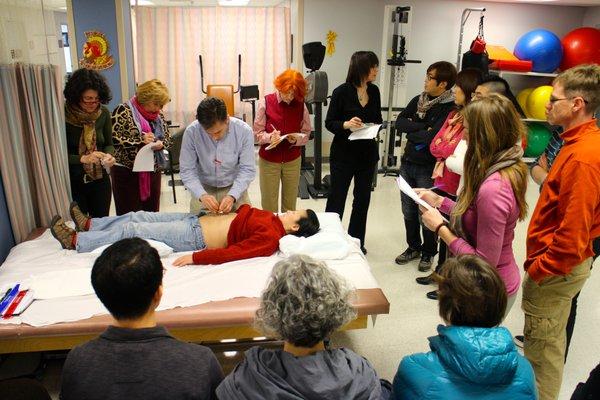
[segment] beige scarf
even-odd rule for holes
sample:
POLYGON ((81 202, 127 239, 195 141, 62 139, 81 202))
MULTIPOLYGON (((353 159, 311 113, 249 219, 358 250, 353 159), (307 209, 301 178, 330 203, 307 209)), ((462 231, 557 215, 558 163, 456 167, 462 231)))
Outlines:
MULTIPOLYGON (((494 173, 517 163, 521 158, 523 154, 523 150, 520 145, 516 145, 495 155, 493 163, 487 170, 481 183, 494 173)), ((462 222, 462 215, 456 215, 452 214, 450 220, 450 228, 453 233, 465 240, 468 240, 463 229, 462 222)), ((464 193, 464 190, 460 193, 464 193)))
MULTIPOLYGON (((96 111, 92 113, 88 113, 82 110, 78 107, 74 107, 67 103, 65 106, 65 117, 67 122, 72 125, 83 128, 79 143, 79 156, 88 155, 97 150, 96 143, 96 135, 95 124, 102 111, 100 105, 96 111)), ((85 172, 91 180, 96 180, 102 178, 102 166, 94 163, 84 163, 83 166, 85 172)))

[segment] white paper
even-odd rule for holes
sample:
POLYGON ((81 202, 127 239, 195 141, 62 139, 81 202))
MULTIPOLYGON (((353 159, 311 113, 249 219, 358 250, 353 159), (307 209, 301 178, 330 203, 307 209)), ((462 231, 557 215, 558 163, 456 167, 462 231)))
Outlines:
POLYGON ((288 134, 280 136, 280 140, 274 143, 272 143, 264 149, 269 150, 275 147, 279 144, 290 135, 288 134))
MULTIPOLYGON (((400 176, 396 180, 398 186, 400 190, 408 196, 414 201, 418 204, 421 205, 428 210, 433 209, 429 204, 419 197, 419 196, 409 184, 400 176)), ((445 220, 443 221, 449 222, 445 218, 441 217, 445 220)))
POLYGON ((432 207, 422 199, 418 195, 410 185, 400 176, 396 179, 398 187, 401 191, 412 199, 418 204, 421 205, 427 209, 431 209, 432 207))
POLYGON ((380 124, 364 124, 364 127, 353 131, 349 136, 349 140, 354 141, 352 140, 370 139, 374 139, 377 135, 381 126, 380 124))
POLYGON ((137 154, 135 159, 134 164, 132 171, 135 172, 141 172, 154 171, 154 151, 151 147, 156 143, 149 143, 140 149, 137 154))

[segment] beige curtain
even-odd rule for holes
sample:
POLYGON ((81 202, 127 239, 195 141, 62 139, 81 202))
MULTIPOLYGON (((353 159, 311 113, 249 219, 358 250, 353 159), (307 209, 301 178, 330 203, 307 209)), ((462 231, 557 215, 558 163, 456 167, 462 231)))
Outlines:
POLYGON ((62 92, 62 82, 56 66, 14 64, 0 66, 0 170, 15 241, 19 244, 35 227, 46 227, 54 214, 68 215, 70 191, 62 92))
MULTIPOLYGON (((203 56, 204 84, 233 84, 237 90, 238 76, 238 54, 242 54, 241 85, 258 85, 261 97, 274 91, 273 79, 290 66, 291 43, 290 39, 291 25, 290 10, 286 7, 133 7, 134 53, 136 72, 136 82, 141 83, 150 79, 157 78, 165 82, 169 89, 171 100, 165 107, 167 117, 177 123, 186 124, 194 120, 198 104, 205 96, 201 90, 198 54, 203 56)), ((251 114, 251 105, 239 101, 239 95, 235 95, 235 114, 239 117, 251 114)))

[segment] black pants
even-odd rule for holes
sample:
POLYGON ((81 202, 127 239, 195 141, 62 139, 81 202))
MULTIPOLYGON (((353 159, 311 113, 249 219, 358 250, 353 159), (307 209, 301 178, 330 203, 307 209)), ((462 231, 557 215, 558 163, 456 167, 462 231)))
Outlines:
POLYGON ((123 215, 132 211, 141 211, 158 212, 160 204, 161 184, 162 172, 150 172, 150 197, 144 201, 141 200, 139 190, 139 172, 134 172, 130 169, 122 166, 114 166, 111 171, 112 179, 112 186, 115 204, 116 215, 123 215))
POLYGON ((339 214, 341 219, 343 217, 347 195, 351 181, 354 179, 353 199, 351 216, 348 231, 349 235, 359 239, 362 247, 364 247, 367 217, 371 194, 371 188, 377 161, 366 164, 352 163, 336 161, 332 160, 330 163, 331 185, 326 207, 326 212, 335 212, 339 214))
MULTIPOLYGON (((567 323, 566 330, 566 339, 565 362, 566 362, 570 344, 574 329, 576 317, 577 307, 577 303, 578 297, 581 292, 573 297, 570 312, 567 323)), ((600 254, 600 238, 596 238, 593 242, 594 257, 594 261, 600 254)))
MULTIPOLYGON (((440 239, 439 241, 438 256, 438 261, 435 270, 436 273, 439 273, 442 266, 447 258, 448 253, 448 249, 447 245, 444 241, 440 239)), ((442 196, 446 197, 454 201, 456 200, 456 196, 452 195, 440 190, 435 190, 433 191, 442 196)), ((448 215, 443 214, 446 219, 450 219, 448 215)))
MULTIPOLYGON (((437 252, 437 241, 434 233, 421 224, 419 207, 412 199, 403 193, 401 193, 401 200, 408 245, 410 249, 421 251, 423 255, 435 256, 437 252)), ((407 161, 403 160, 400 167, 400 174, 411 187, 416 188, 430 188, 433 184, 432 174, 434 165, 429 166, 414 164, 407 161)))
POLYGON ((96 218, 108 216, 109 214, 111 199, 111 183, 108 175, 104 172, 103 178, 85 183, 82 176, 78 177, 71 177, 71 187, 73 200, 77 202, 80 208, 84 213, 88 213, 91 217, 96 218))

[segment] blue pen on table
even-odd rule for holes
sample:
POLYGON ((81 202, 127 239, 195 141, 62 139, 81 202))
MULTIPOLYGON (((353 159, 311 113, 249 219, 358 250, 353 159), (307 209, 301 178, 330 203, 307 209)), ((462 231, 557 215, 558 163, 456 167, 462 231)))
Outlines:
POLYGON ((18 284, 13 288, 12 288, 8 296, 4 298, 0 304, 0 313, 2 313, 10 304, 16 296, 18 294, 19 290, 20 284, 18 284))
POLYGON ((13 288, 9 286, 5 293, 0 300, 0 304, 7 298, 10 293, 12 289, 13 288))

